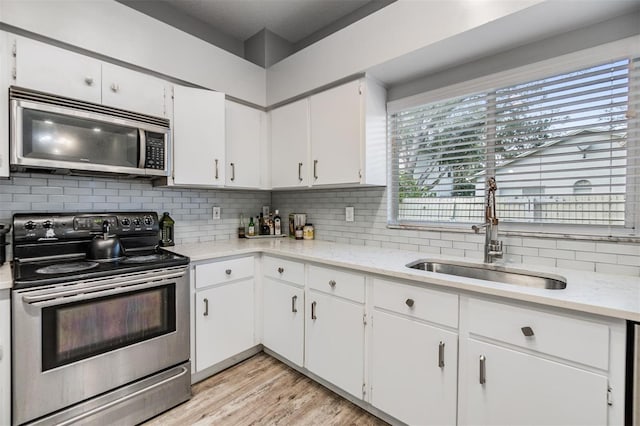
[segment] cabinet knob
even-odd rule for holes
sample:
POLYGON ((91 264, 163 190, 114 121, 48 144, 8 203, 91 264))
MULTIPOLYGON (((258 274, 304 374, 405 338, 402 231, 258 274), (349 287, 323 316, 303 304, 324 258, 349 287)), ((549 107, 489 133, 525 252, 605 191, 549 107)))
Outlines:
POLYGON ((524 335, 524 336, 529 337, 534 336, 534 332, 532 328, 528 326, 524 326, 526 327, 522 327, 521 330, 524 335))
POLYGON ((88 86, 92 86, 94 82, 94 79, 91 77, 86 76, 84 80, 85 82, 88 86))
POLYGON ((336 285, 336 281, 335 280, 331 280, 330 279, 329 284, 332 288, 335 288, 336 285))
POLYGON ((115 83, 112 83, 110 87, 111 91, 115 93, 117 93, 119 90, 119 85, 115 83))
POLYGON ((231 275, 232 271, 231 269, 226 269, 225 271, 226 275, 231 275))
POLYGON ((284 272, 284 268, 282 267, 278 267, 277 272, 281 274, 284 272))
POLYGON ((405 301, 405 302, 407 306, 411 308, 412 307, 413 307, 415 302, 414 301, 414 300, 410 298, 405 301))

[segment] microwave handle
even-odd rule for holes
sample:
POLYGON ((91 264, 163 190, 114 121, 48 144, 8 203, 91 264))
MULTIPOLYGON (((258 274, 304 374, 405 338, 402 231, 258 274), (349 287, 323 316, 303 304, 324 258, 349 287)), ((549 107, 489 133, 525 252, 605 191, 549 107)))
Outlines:
POLYGON ((143 169, 145 168, 146 160, 146 131, 142 129, 138 129, 139 135, 139 150, 140 156, 138 168, 143 169))

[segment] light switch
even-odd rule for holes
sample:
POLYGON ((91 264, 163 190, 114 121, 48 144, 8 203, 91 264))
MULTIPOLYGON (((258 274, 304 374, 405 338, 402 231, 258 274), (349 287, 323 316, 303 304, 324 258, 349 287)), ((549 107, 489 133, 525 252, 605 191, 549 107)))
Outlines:
POLYGON ((345 212, 345 218, 346 222, 354 222, 354 207, 346 207, 345 212))

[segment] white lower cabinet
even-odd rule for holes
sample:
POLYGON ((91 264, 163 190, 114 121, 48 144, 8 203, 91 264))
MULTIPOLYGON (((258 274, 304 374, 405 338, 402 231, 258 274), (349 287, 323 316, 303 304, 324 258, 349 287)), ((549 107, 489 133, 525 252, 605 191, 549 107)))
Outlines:
POLYGON ((302 366, 304 359, 304 292, 303 288, 281 282, 269 277, 265 277, 263 284, 263 345, 296 365, 302 366))
POLYGON ((11 418, 11 342, 10 327, 11 321, 10 290, 0 290, 0 425, 9 425, 11 418))
MULTIPOLYGON (((223 278, 218 279, 214 272, 221 268, 226 272, 225 276, 232 276, 236 273, 233 268, 241 259, 253 267, 253 257, 216 262, 212 264, 196 265, 196 287, 194 304, 195 326, 195 372, 199 372, 255 346, 254 328, 254 277, 243 277, 234 281, 222 282, 223 278)), ((253 275, 245 270, 245 275, 253 275)))
POLYGON ((363 398, 364 376, 364 306, 359 303, 322 293, 310 289, 306 307, 305 365, 308 370, 336 386, 346 391, 359 399, 363 398))

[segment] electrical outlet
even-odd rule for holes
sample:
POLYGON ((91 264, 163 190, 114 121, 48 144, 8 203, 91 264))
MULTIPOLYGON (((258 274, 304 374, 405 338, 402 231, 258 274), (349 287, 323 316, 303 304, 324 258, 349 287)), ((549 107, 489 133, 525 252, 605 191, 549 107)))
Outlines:
POLYGON ((221 218, 221 207, 217 206, 214 206, 213 209, 213 214, 212 216, 213 220, 220 220, 221 218))
POLYGON ((346 222, 354 222, 354 218, 355 214, 354 211, 354 207, 346 207, 345 212, 345 218, 346 222))

